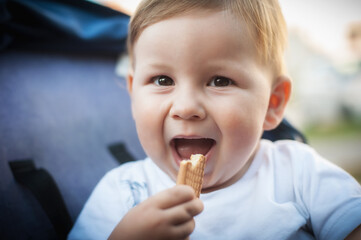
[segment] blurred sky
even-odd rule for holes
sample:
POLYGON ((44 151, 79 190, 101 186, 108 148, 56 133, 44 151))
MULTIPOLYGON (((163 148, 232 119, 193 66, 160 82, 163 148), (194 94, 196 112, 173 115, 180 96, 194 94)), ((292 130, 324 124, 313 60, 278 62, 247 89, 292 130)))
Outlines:
POLYGON ((288 26, 291 30, 297 28, 305 37, 309 39, 309 42, 317 47, 334 60, 342 62, 347 60, 350 56, 350 50, 347 41, 347 35, 348 25, 352 22, 361 21, 361 0, 279 0, 288 26))

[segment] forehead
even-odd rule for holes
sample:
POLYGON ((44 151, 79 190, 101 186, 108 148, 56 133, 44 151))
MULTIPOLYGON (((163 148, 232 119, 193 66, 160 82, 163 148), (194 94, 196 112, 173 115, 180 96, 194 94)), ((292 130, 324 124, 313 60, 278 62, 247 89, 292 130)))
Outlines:
POLYGON ((236 16, 231 10, 215 9, 206 9, 199 8, 186 11, 182 13, 176 13, 172 15, 163 18, 159 18, 156 16, 149 17, 147 21, 148 23, 144 25, 145 27, 139 29, 138 36, 135 40, 137 40, 142 33, 147 29, 152 26, 157 25, 160 23, 172 23, 172 21, 177 20, 179 24, 185 25, 190 23, 191 25, 195 22, 201 23, 205 25, 213 25, 214 27, 222 25, 222 27, 233 28, 234 31, 248 29, 249 33, 253 35, 254 37, 255 31, 244 21, 243 17, 238 14, 236 16))
MULTIPOLYGON (((160 51, 166 48, 181 51, 193 51, 192 54, 201 54, 203 50, 207 51, 211 48, 221 48, 220 50, 229 53, 235 53, 240 50, 244 55, 255 56, 256 48, 254 33, 245 22, 239 17, 237 17, 227 11, 195 10, 186 14, 179 15, 159 21, 149 26, 144 29, 135 43, 134 49, 135 59, 139 50, 143 51, 152 50, 157 50, 158 46, 160 51), (206 43, 207 47, 198 43, 206 43), (197 49, 191 47, 196 45, 197 49), (173 46, 177 44, 180 46, 173 46)), ((175 51, 173 54, 178 55, 175 51)))

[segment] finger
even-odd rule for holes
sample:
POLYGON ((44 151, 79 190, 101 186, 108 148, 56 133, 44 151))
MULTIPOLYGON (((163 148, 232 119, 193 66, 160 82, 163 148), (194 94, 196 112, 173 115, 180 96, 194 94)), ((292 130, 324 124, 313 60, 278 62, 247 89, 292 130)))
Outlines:
POLYGON ((152 201, 155 201, 159 208, 163 209, 167 209, 189 201, 195 198, 195 194, 193 189, 191 187, 184 185, 177 185, 174 187, 166 190, 157 194, 152 197, 152 201))
POLYGON ((167 209, 164 213, 171 222, 171 223, 175 225, 182 224, 193 219, 193 217, 199 214, 203 211, 204 205, 203 207, 203 203, 199 198, 195 198, 192 200, 176 206, 172 208, 167 209))
POLYGON ((194 231, 195 227, 195 223, 194 219, 191 220, 186 222, 182 224, 175 226, 173 226, 171 230, 172 232, 172 236, 175 236, 175 238, 180 239, 189 239, 189 235, 194 231))

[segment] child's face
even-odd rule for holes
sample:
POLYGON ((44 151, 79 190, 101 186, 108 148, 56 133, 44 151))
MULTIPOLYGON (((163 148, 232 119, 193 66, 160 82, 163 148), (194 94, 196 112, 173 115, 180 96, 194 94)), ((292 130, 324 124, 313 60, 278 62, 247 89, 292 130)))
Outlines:
POLYGON ((129 77, 129 89, 132 101, 132 110, 140 140, 146 152, 158 166, 175 180, 181 159, 188 159, 190 154, 202 153, 206 156, 207 162, 205 171, 204 188, 209 189, 222 187, 240 178, 247 169, 257 148, 262 133, 272 87, 271 75, 265 66, 259 63, 254 41, 247 30, 245 23, 236 22, 232 16, 223 12, 212 12, 198 11, 182 16, 174 17, 154 24, 146 28, 141 34, 134 47, 134 74, 129 77))

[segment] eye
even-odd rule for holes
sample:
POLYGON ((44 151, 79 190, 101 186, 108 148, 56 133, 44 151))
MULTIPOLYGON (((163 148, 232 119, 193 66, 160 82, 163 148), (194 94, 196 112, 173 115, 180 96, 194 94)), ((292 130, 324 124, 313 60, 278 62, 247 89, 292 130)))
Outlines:
POLYGON ((165 76, 162 75, 162 76, 153 77, 152 80, 156 85, 161 86, 170 86, 174 85, 174 81, 169 77, 165 76))
POLYGON ((217 76, 213 78, 208 85, 214 87, 225 87, 233 84, 233 81, 228 78, 224 77, 217 76))

